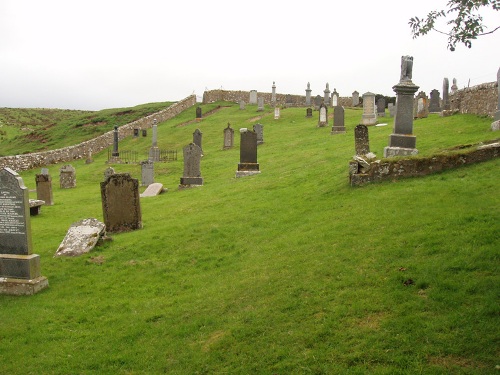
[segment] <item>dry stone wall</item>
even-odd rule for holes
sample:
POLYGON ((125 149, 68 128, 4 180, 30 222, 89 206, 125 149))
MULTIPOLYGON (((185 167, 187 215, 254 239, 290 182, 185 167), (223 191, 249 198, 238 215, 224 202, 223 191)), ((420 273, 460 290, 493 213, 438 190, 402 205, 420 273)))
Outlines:
MULTIPOLYGON (((90 154, 95 154, 107 148, 113 144, 114 140, 114 131, 110 131, 102 135, 88 141, 75 145, 59 149, 35 153, 25 154, 12 156, 0 157, 0 168, 8 167, 16 171, 22 171, 68 161, 85 158, 90 154)), ((118 127, 118 134, 120 140, 133 135, 134 129, 143 129, 152 128, 154 118, 160 123, 174 117, 186 109, 196 105, 196 96, 192 95, 176 103, 163 110, 125 125, 118 127)))
POLYGON ((498 97, 498 82, 492 82, 490 83, 485 83, 472 87, 459 90, 449 95, 450 101, 450 108, 452 112, 465 113, 480 115, 485 115, 493 117, 495 112, 497 111, 498 97))

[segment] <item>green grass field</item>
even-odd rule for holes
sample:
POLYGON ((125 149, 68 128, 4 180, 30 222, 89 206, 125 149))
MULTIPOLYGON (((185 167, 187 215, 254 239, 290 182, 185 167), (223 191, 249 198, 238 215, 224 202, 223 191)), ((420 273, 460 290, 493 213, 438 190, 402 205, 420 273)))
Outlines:
MULTIPOLYGON (((155 179, 170 190, 157 197, 141 199, 143 230, 113 235, 113 240, 76 259, 52 257, 72 222, 91 217, 102 220, 100 189, 107 153, 94 154, 95 163, 72 162, 78 173, 76 189, 59 189, 58 165, 48 166, 52 176, 55 206, 43 207, 40 215, 31 218, 35 253, 41 256, 42 274, 49 279, 50 287, 37 295, 24 297, 0 296, 0 374, 498 374, 500 364, 499 267, 500 231, 499 159, 434 175, 351 188, 348 183, 348 162, 354 154, 354 127, 360 122, 362 110, 346 109, 346 134, 330 135, 332 119, 327 128, 317 128, 318 112, 305 119, 305 108, 284 108, 278 121, 268 106, 263 114, 248 104, 243 112, 237 104, 225 103, 202 105, 203 113, 222 107, 196 124, 194 107, 158 126, 158 147, 179 150, 179 161, 155 164, 155 179), (264 125, 264 143, 258 147, 259 175, 235 179, 239 155, 239 129, 259 122, 264 125), (190 142, 196 127, 203 131, 202 187, 178 191, 183 169, 182 148, 190 142), (235 148, 223 151, 223 130, 229 122, 235 130, 235 148)), ((434 115, 413 122, 420 155, 428 156, 454 146, 499 138, 490 129, 491 119, 462 114, 444 118, 434 115)), ((371 150, 381 158, 394 120, 386 117, 387 127, 369 127, 371 150)), ((120 150, 136 150, 146 153, 151 145, 150 135, 120 142, 120 150)), ((117 172, 127 172, 140 180, 140 165, 112 165, 117 172)), ((35 170, 20 173, 29 189, 35 189, 35 170)))

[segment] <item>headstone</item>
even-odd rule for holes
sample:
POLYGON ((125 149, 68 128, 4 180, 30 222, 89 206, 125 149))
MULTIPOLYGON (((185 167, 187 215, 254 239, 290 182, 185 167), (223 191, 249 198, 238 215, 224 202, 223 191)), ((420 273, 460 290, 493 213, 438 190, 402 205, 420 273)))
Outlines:
POLYGON ((450 110, 449 93, 449 83, 448 78, 444 78, 443 81, 443 103, 442 107, 443 111, 445 111, 450 110))
POLYGON ((294 106, 294 101, 292 95, 288 94, 287 96, 286 94, 285 101, 285 105, 286 107, 290 107, 294 106))
POLYGON ((310 106, 311 104, 311 93, 310 84, 308 81, 306 90, 306 100, 305 104, 306 106, 310 106))
POLYGON ((362 156, 367 154, 370 152, 369 141, 368 131, 368 127, 365 125, 360 124, 355 127, 355 132, 354 130, 355 138, 355 149, 356 155, 362 156))
POLYGON ((395 105, 392 103, 388 103, 388 109, 390 117, 394 117, 395 113, 395 105))
POLYGON ((141 129, 137 128, 134 128, 133 130, 133 134, 134 138, 137 138, 139 135, 139 130, 141 129))
POLYGON ((355 107, 359 105, 359 92, 355 91, 352 94, 352 106, 355 107))
POLYGON ((339 94, 337 93, 335 87, 334 90, 332 94, 332 107, 335 107, 339 105, 338 102, 339 98, 339 94))
POLYGON ((198 106, 196 109, 196 119, 201 119, 202 117, 202 111, 201 107, 198 106))
POLYGON ((324 96, 323 100, 325 105, 328 107, 330 104, 330 94, 329 83, 326 83, 326 87, 324 91, 324 96))
POLYGON ((252 90, 250 91, 249 100, 249 104, 257 104, 257 90, 252 90))
POLYGON ((241 140, 240 141, 240 162, 238 165, 238 169, 236 173, 236 177, 242 177, 255 174, 260 173, 259 167, 259 163, 257 161, 257 132, 251 131, 243 127, 240 131, 241 140))
POLYGON ((110 167, 108 167, 104 172, 104 180, 105 180, 112 175, 116 173, 115 172, 114 168, 110 167))
POLYGON ((127 173, 118 173, 110 176, 104 181, 100 183, 102 205, 104 221, 108 232, 114 233, 130 231, 142 228, 142 218, 140 202, 139 188, 139 184, 138 180, 133 178, 127 173))
POLYGON ((239 104, 240 106, 240 110, 244 110, 245 108, 245 103, 242 99, 239 104))
POLYGON ((279 107, 275 107, 274 112, 274 119, 277 120, 280 118, 280 109, 279 107))
POLYGON ((142 129, 142 136, 145 137, 147 136, 147 129, 142 129))
POLYGON ((90 151, 88 151, 86 160, 86 164, 90 164, 93 163, 92 152, 90 151))
POLYGON ((164 191, 163 184, 159 183, 151 183, 141 195, 140 193, 140 197, 149 197, 156 196, 160 194, 164 191))
POLYGON ((311 118, 312 116, 312 108, 307 108, 306 111, 306 116, 307 118, 311 118))
POLYGON ((119 152, 118 145, 119 139, 118 126, 114 126, 113 143, 113 147, 112 156, 115 157, 119 157, 119 152))
POLYGON ((319 95, 317 95, 314 100, 315 110, 319 110, 320 107, 323 101, 322 97, 319 95))
POLYGON ((180 182, 179 188, 183 188, 195 186, 199 186, 203 185, 203 179, 201 176, 201 171, 200 167, 202 154, 202 150, 198 145, 194 143, 190 143, 189 145, 185 146, 183 150, 184 162, 184 168, 183 177, 181 177, 180 182))
POLYGON ((230 123, 228 123, 227 127, 223 130, 224 140, 223 149, 226 150, 232 148, 234 143, 234 129, 231 128, 230 123))
POLYGON ((331 134, 342 134, 346 132, 345 124, 344 109, 342 106, 337 105, 334 109, 334 119, 331 134))
POLYGON ((99 241, 103 240, 106 234, 106 228, 105 224, 94 218, 90 218, 81 220, 72 224, 69 229, 63 240, 56 251, 54 257, 63 256, 78 256, 89 252, 96 246, 99 241))
POLYGON ((76 173, 75 168, 71 165, 64 165, 64 166, 60 168, 60 188, 66 189, 69 188, 75 188, 76 186, 76 173))
POLYGON ((363 112, 362 117, 361 124, 366 125, 375 125, 377 121, 377 117, 375 101, 375 94, 369 92, 363 93, 363 112))
POLYGON ((276 102, 276 86, 274 80, 273 82, 272 89, 271 104, 274 106, 276 102))
POLYGON ((160 161, 160 151, 157 145, 157 122, 155 118, 152 127, 152 145, 149 151, 149 153, 148 160, 153 161, 160 161))
POLYGON ((438 90, 434 89, 430 92, 430 96, 429 111, 431 113, 436 113, 441 112, 440 101, 440 94, 438 90))
POLYGON ((456 78, 453 78, 452 82, 453 82, 450 90, 453 95, 456 91, 458 91, 457 81, 456 78))
POLYGON ((428 107, 428 98, 424 91, 420 91, 416 98, 416 118, 424 118, 428 117, 429 112, 428 107))
POLYGON ((382 97, 377 100, 377 117, 385 117, 385 99, 382 97))
POLYGON ((257 135, 257 145, 262 144, 264 143, 263 126, 262 124, 258 123, 253 126, 253 130, 257 135))
POLYGON ((51 177, 48 173, 44 174, 36 174, 35 180, 36 182, 36 191, 38 200, 43 200, 45 205, 50 206, 54 205, 53 198, 52 185, 52 181, 51 177))
POLYGON ((389 145, 384 148, 384 157, 401 156, 414 155, 418 153, 416 146, 416 138, 413 134, 413 100, 415 93, 419 87, 413 84, 412 79, 412 75, 413 57, 407 56, 402 56, 401 73, 401 78, 399 83, 392 88, 396 92, 397 98, 397 102, 396 113, 394 121, 393 133, 389 137, 389 145))
POLYGON ((264 99, 263 97, 259 97, 258 100, 258 106, 257 111, 264 111, 264 99))
POLYGON ((29 192, 20 176, 14 171, 9 168, 2 168, 0 172, 0 286, 0 294, 19 295, 32 295, 48 287, 48 281, 46 277, 41 276, 40 265, 40 256, 32 253, 32 240, 29 204, 29 192))
POLYGON ((192 143, 196 144, 200 149, 203 154, 202 143, 202 131, 201 133, 200 129, 196 129, 193 133, 193 139, 192 143))
POLYGON ((154 183, 154 162, 150 160, 140 161, 141 167, 141 186, 148 186, 153 183, 154 183))
POLYGON ((497 110, 494 116, 495 121, 496 121, 500 120, 500 67, 499 70, 497 72, 497 89, 498 91, 497 95, 498 97, 497 110))
POLYGON ((328 125, 328 111, 327 107, 323 102, 320 106, 319 110, 319 114, 318 127, 324 127, 328 125))

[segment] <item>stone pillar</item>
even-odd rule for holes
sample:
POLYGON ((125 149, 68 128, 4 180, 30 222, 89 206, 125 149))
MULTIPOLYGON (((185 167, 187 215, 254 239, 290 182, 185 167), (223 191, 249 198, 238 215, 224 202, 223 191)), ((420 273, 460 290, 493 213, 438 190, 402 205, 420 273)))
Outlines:
POLYGON ((119 137, 118 130, 118 126, 115 126, 114 129, 114 139, 112 156, 115 157, 119 157, 118 145, 119 137))
POLYGON ((330 104, 330 94, 329 83, 326 83, 326 87, 324 91, 324 104, 328 107, 330 104))
POLYGON ((445 111, 450 110, 449 93, 449 82, 448 78, 444 78, 443 81, 443 102, 442 109, 445 111))
POLYGON ((274 106, 276 103, 276 86, 274 81, 273 80, 272 91, 271 104, 274 106))
POLYGON ((305 105, 308 106, 312 105, 311 104, 311 93, 310 84, 308 81, 306 90, 306 101, 305 105))
POLYGON ((160 161, 160 151, 157 146, 157 120, 155 119, 153 120, 152 131, 152 145, 150 149, 149 154, 148 160, 153 161, 160 161))

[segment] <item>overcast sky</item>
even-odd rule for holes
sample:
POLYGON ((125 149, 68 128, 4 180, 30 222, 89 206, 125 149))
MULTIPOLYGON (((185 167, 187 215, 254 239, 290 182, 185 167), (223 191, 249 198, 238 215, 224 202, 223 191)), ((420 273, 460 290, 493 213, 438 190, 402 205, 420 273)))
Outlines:
MULTIPOLYGON (((434 33, 412 40, 408 21, 413 16, 423 17, 431 10, 446 8, 447 0, 368 0, 346 1, 323 0, 309 1, 253 0, 244 2, 224 0, 163 1, 159 0, 0 0, 0 107, 54 108, 92 110, 133 106, 149 102, 176 101, 194 93, 201 98, 205 89, 250 90, 269 92, 275 80, 278 93, 305 95, 306 86, 310 81, 313 96, 322 95, 327 83, 342 96, 350 96, 355 89, 361 94, 368 91, 393 96, 392 86, 399 81, 401 55, 414 56, 413 82, 428 94, 434 88, 441 92, 443 77, 456 78, 459 88, 495 81, 500 64, 500 32, 474 40, 471 50, 460 45, 454 53, 447 50, 447 36, 434 33)), ((491 29, 500 24, 500 12, 482 12, 491 29)))

